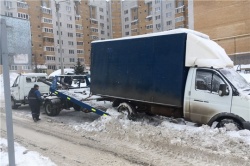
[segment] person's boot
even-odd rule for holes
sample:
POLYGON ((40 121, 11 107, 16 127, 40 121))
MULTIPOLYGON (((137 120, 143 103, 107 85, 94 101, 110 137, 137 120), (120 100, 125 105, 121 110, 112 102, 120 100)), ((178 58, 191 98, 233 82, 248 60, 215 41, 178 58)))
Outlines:
POLYGON ((34 122, 35 122, 39 121, 35 118, 33 118, 34 122))

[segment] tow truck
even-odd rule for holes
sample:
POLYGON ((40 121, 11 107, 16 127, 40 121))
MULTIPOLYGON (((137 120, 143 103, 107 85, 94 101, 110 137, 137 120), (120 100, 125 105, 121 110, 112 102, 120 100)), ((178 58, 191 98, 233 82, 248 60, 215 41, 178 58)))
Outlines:
POLYGON ((62 109, 68 109, 72 107, 77 111, 81 111, 87 113, 92 112, 97 114, 101 116, 108 116, 109 114, 104 111, 101 110, 91 106, 90 105, 86 103, 86 101, 95 100, 99 100, 99 101, 103 100, 101 97, 88 95, 86 92, 89 88, 90 82, 87 75, 61 75, 59 76, 55 76, 52 81, 52 83, 46 80, 39 80, 42 82, 48 85, 50 85, 50 91, 49 95, 44 98, 44 105, 45 111, 48 116, 56 116, 60 113, 62 109), (77 81, 78 83, 77 82, 78 87, 72 86, 71 86, 63 81, 66 77, 76 78, 76 79, 72 81, 77 81), (81 81, 85 79, 86 86, 82 87, 81 86, 81 81))

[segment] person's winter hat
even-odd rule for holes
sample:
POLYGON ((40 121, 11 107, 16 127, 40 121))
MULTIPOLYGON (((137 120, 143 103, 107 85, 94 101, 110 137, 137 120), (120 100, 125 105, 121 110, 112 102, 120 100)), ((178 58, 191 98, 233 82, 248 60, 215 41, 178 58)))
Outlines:
POLYGON ((35 83, 34 88, 40 87, 36 84, 35 83))

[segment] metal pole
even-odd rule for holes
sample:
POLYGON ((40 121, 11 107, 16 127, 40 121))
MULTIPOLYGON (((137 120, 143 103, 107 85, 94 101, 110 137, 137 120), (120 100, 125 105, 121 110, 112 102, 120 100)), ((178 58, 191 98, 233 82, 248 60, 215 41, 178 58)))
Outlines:
POLYGON ((8 150, 9 166, 15 166, 15 152, 14 148, 13 129, 12 113, 11 104, 10 84, 9 73, 9 65, 8 67, 9 62, 7 46, 7 31, 5 19, 1 19, 1 49, 3 68, 4 87, 5 106, 6 120, 7 134, 8 150))
POLYGON ((59 10, 60 6, 58 1, 58 4, 55 0, 56 12, 57 16, 57 20, 58 24, 57 23, 58 28, 59 38, 59 43, 60 57, 61 72, 61 75, 65 74, 64 73, 63 60, 62 56, 62 52, 61 37, 60 23, 59 18, 59 10))

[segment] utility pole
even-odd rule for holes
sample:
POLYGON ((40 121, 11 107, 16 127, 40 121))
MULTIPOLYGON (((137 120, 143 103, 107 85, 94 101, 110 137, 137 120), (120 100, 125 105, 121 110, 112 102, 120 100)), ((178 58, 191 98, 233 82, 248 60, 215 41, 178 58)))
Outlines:
POLYGON ((59 10, 60 6, 59 2, 55 1, 56 11, 57 17, 57 21, 58 25, 57 23, 59 38, 59 44, 60 58, 61 71, 61 75, 65 74, 64 73, 64 68, 63 63, 62 52, 61 37, 61 30, 60 25, 59 14, 59 10))
MULTIPOLYGON (((65 0, 63 1, 59 1, 55 0, 56 11, 57 19, 58 25, 57 23, 58 28, 59 38, 59 43, 60 59, 61 71, 61 75, 65 74, 64 73, 63 59, 62 54, 62 47, 61 34, 61 30, 59 17, 60 17, 59 15, 60 3, 65 2, 69 2, 65 0)), ((74 0, 76 13, 77 15, 79 14, 78 5, 79 5, 81 0, 74 0)))
POLYGON ((5 19, 1 18, 1 53, 0 51, 1 55, 3 68, 4 90, 5 104, 6 122, 7 134, 8 150, 9 166, 15 166, 15 152, 14 147, 13 128, 12 114, 11 103, 10 85, 9 72, 9 65, 8 67, 9 62, 7 46, 7 27, 5 19))

